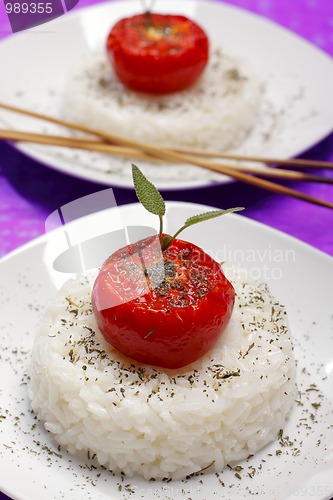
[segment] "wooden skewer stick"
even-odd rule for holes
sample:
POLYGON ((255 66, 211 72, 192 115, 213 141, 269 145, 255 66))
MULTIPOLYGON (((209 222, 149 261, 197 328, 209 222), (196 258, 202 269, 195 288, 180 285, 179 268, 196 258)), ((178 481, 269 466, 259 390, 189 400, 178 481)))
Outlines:
POLYGON ((277 158, 256 156, 246 155, 240 155, 238 154, 199 150, 193 149, 186 149, 182 148, 177 151, 187 154, 209 158, 217 158, 230 159, 238 161, 249 161, 259 163, 263 163, 267 165, 275 164, 280 165, 286 167, 307 168, 333 169, 333 162, 315 160, 303 159, 281 159, 277 158))
MULTIPOLYGON (((37 143, 39 144, 81 149, 94 152, 98 152, 112 155, 149 161, 164 161, 133 148, 119 146, 99 141, 73 137, 69 137, 32 133, 13 130, 0 130, 0 139, 37 143)), ((322 183, 333 184, 333 178, 327 178, 296 171, 283 170, 276 168, 272 169, 264 167, 234 164, 230 165, 223 164, 219 166, 254 174, 260 177, 276 178, 284 180, 293 180, 317 182, 322 183)))
POLYGON ((333 209, 333 204, 324 200, 318 199, 314 197, 285 186, 282 186, 271 181, 255 177, 243 172, 201 159, 196 158, 174 151, 168 149, 113 135, 102 131, 44 115, 12 106, 6 105, 0 103, 0 107, 29 116, 54 123, 65 127, 99 137, 108 142, 118 145, 134 148, 161 159, 168 161, 177 161, 181 163, 188 163, 227 175, 245 183, 280 194, 286 195, 324 207, 333 209))
POLYGON ((156 159, 138 150, 131 148, 108 144, 108 143, 100 141, 83 139, 84 138, 68 137, 51 135, 47 135, 36 133, 24 132, 13 130, 0 130, 0 139, 35 143, 37 144, 57 146, 78 149, 82 149, 95 152, 110 154, 117 156, 130 157, 134 157, 138 159, 149 160, 151 161, 156 159))
MULTIPOLYGON (((333 162, 304 159, 284 159, 256 156, 258 155, 242 155, 230 153, 226 153, 185 148, 178 149, 177 147, 176 151, 182 154, 207 158, 217 158, 230 159, 238 161, 246 161, 257 162, 267 164, 274 164, 289 167, 303 168, 305 167, 310 168, 333 169, 333 162)), ((0 108, 3 109, 46 121, 68 128, 81 131, 85 133, 96 135, 109 142, 111 141, 105 137, 107 135, 102 136, 100 131, 93 131, 86 127, 68 122, 14 106, 3 103, 0 102, 0 108), (96 132, 100 132, 97 135, 96 132)))

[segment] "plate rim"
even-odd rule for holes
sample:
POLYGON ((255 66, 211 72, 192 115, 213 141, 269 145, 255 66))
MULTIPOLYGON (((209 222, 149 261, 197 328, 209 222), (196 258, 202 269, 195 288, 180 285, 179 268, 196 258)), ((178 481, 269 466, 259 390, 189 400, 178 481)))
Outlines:
MULTIPOLYGON (((264 223, 240 214, 230 213, 227 217, 238 218, 242 218, 245 224, 258 228, 262 231, 268 231, 298 246, 304 247, 304 250, 314 254, 321 258, 327 259, 329 263, 333 264, 333 256, 330 255, 310 244, 300 239, 281 230, 264 223)), ((46 243, 49 237, 48 233, 44 233, 12 250, 0 258, 0 268, 8 260, 10 260, 36 246, 46 243)), ((166 200, 166 209, 171 208, 187 208, 197 207, 199 211, 203 211, 215 210, 219 207, 199 203, 182 201, 166 200)), ((141 202, 136 202, 115 206, 106 210, 118 210, 120 211, 131 210, 142 206, 141 202)), ((78 219, 81 220, 85 218, 83 217, 78 219)), ((96 215, 98 211, 93 214, 96 215)))

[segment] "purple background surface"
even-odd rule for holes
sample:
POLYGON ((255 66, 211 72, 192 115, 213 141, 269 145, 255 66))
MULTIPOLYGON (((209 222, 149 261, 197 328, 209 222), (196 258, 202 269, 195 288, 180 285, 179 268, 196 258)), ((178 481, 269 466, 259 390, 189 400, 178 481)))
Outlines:
MULTIPOLYGON (((0 257, 44 232, 44 222, 49 213, 69 201, 105 188, 101 185, 75 179, 47 168, 31 160, 4 143, 0 143, 0 257)), ((243 215, 283 231, 300 239, 333 256, 333 211, 267 192, 235 182, 228 185, 183 191, 169 192, 163 193, 166 199, 196 202, 222 207, 243 205, 247 208, 243 215)), ((228 0, 225 2, 257 13, 274 21, 299 34, 332 56, 333 52, 333 0, 228 0)), ((333 161, 333 133, 330 136, 306 153, 304 157, 333 161)), ((333 187, 328 185, 291 183, 292 187, 333 202, 333 187)), ((12 35, 4 7, 4 3, 0 0, 0 39, 12 35)), ((132 190, 115 188, 115 194, 118 204, 134 202, 136 198, 132 190)), ((94 0, 82 0, 76 9, 92 4, 94 0)), ((333 177, 333 171, 324 174, 333 177)), ((0 499, 6 498, 0 492, 0 499)))

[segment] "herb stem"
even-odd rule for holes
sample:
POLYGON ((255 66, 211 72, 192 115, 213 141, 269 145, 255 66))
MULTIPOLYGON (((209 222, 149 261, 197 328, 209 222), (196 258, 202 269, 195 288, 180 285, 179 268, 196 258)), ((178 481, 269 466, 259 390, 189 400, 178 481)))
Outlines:
POLYGON ((162 241, 163 225, 163 216, 161 215, 159 215, 159 238, 162 246, 162 241))
POLYGON ((171 237, 165 237, 162 243, 162 239, 161 242, 162 251, 167 249, 167 248, 172 242, 180 233, 182 231, 188 226, 184 225, 171 237))

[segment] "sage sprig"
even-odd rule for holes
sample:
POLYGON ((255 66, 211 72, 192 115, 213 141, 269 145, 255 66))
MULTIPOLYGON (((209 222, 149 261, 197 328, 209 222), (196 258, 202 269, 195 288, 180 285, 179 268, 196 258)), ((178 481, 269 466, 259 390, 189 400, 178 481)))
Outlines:
POLYGON ((243 207, 237 207, 224 210, 214 210, 189 217, 177 232, 172 236, 167 235, 163 239, 163 217, 165 214, 166 208, 165 203, 161 195, 157 189, 144 175, 136 165, 132 164, 132 173, 135 191, 140 203, 151 213, 158 216, 160 221, 159 236, 162 250, 165 250, 178 235, 186 228, 198 223, 224 215, 228 213, 237 212, 245 209, 243 207))

